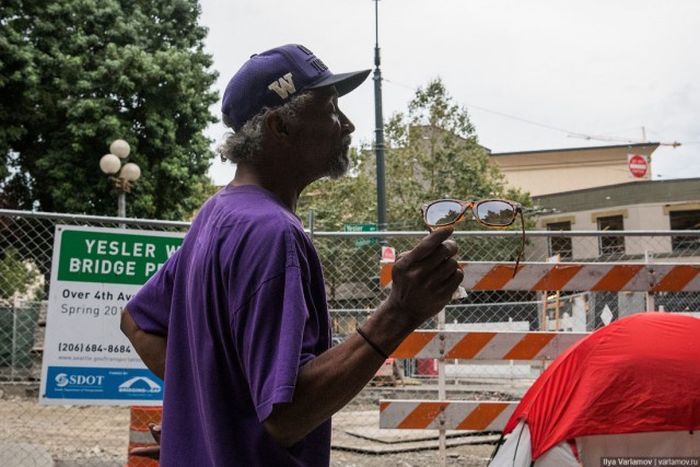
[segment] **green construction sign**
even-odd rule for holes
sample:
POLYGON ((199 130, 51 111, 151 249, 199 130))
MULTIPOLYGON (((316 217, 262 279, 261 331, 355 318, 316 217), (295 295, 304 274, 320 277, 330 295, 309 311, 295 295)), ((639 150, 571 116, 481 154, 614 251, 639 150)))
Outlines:
MULTIPOLYGON (((343 230, 347 232, 376 232, 378 229, 377 224, 363 223, 353 223, 349 224, 344 224, 343 230)), ((359 237, 355 239, 355 246, 358 247, 373 245, 377 244, 377 237, 359 237)))
POLYGON ((56 233, 61 236, 58 272, 58 280, 65 281, 143 285, 179 247, 183 240, 182 235, 149 235, 109 232, 89 229, 83 230, 74 230, 62 229, 56 233))

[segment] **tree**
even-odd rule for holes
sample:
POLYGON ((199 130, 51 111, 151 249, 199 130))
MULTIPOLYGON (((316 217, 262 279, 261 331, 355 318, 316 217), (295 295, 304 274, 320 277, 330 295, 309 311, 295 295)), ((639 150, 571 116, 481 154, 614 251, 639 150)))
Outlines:
MULTIPOLYGON (((530 206, 531 202, 528 195, 506 186, 505 181, 497 166, 490 162, 488 151, 478 144, 476 132, 466 109, 456 104, 439 78, 418 89, 408 106, 408 112, 394 114, 385 125, 387 198, 387 219, 390 230, 426 230, 420 214, 420 206, 427 201, 448 197, 466 200, 489 198, 506 198, 530 206)), ((317 229, 341 230, 344 224, 370 222, 376 220, 376 202, 374 153, 366 149, 353 154, 351 176, 337 180, 321 180, 309 187, 300 200, 299 211, 304 214, 310 209, 314 209, 317 229)), ((327 283, 334 285, 351 280, 369 282, 376 279, 379 256, 379 247, 360 249, 347 242, 342 245, 335 238, 332 245, 321 244, 319 249, 324 264, 327 283)), ((460 257, 473 259, 510 260, 518 253, 520 240, 512 238, 468 238, 460 241, 460 257)), ((409 249, 413 241, 402 241, 396 237, 391 244, 399 250, 409 249)), ((463 222, 456 227, 460 230, 470 230, 482 228, 474 222, 463 222)), ((328 298, 333 301, 332 286, 328 298)), ((511 228, 521 228, 517 221, 511 228)))
POLYGON ((143 175, 137 184, 128 204, 128 215, 178 220, 192 212, 202 200, 209 181, 206 176, 212 154, 203 131, 214 118, 207 109, 218 97, 210 88, 217 74, 209 70, 213 59, 202 50, 206 29, 198 24, 199 8, 196 0, 65 0, 49 3, 38 0, 6 0, 0 7, 0 162, 0 206, 22 209, 97 214, 114 214, 117 208, 111 183, 98 169, 99 158, 108 151, 109 142, 117 138, 126 139, 132 147, 130 159, 141 167, 143 175))
POLYGON ((32 261, 23 261, 18 251, 14 248, 8 248, 0 258, 0 299, 10 299, 17 295, 24 295, 32 289, 37 289, 41 287, 38 284, 41 275, 36 266, 32 261))
MULTIPOLYGON (((448 93, 442 81, 438 78, 429 82, 426 87, 418 89, 408 108, 408 114, 398 113, 392 116, 386 126, 386 145, 388 209, 387 215, 390 225, 398 229, 423 229, 422 220, 418 214, 419 208, 424 202, 442 198, 473 199, 503 197, 528 204, 529 198, 518 190, 508 189, 497 166, 490 162, 487 150, 478 144, 476 132, 466 109, 458 105, 448 93)), ((474 229, 473 223, 460 224, 459 229, 474 229)))
MULTIPOLYGON (((351 164, 350 175, 336 180, 324 179, 317 181, 305 191, 299 201, 298 212, 304 214, 313 211, 314 229, 326 231, 342 231, 345 225, 356 223, 372 223, 375 215, 374 202, 374 192, 372 181, 364 169, 366 162, 367 152, 352 150, 350 154, 351 164)), ((338 289, 342 284, 353 283, 364 283, 371 289, 370 278, 376 274, 376 242, 367 242, 367 238, 355 238, 342 240, 332 238, 327 241, 317 241, 316 245, 324 265, 324 278, 328 288, 328 299, 332 306, 338 306, 344 295, 338 289), (364 240, 360 246, 355 240, 364 240)))
MULTIPOLYGON (((506 185, 505 180, 497 165, 490 161, 488 150, 479 144, 475 128, 471 122, 467 109, 457 104, 449 94, 442 80, 437 78, 417 90, 409 105, 407 114, 398 113, 392 116, 385 128, 387 145, 386 157, 387 165, 388 220, 391 226, 398 230, 419 230, 425 228, 419 212, 421 205, 428 201, 444 198, 471 200, 494 198, 503 198, 519 202, 526 207, 531 206, 529 195, 506 185)), ((514 260, 520 249, 520 239, 515 237, 460 237, 460 254, 462 258, 502 261, 514 260)), ((455 226, 456 230, 485 230, 478 223, 467 221, 455 226)), ((509 229, 520 229, 520 221, 516 221, 509 229)))
POLYGON ((317 181, 305 190, 300 198, 297 212, 305 214, 313 210, 314 216, 315 228, 319 230, 335 231, 342 230, 345 224, 371 222, 376 216, 374 183, 369 175, 368 162, 369 153, 352 148, 350 154, 350 167, 348 175, 334 180, 326 178, 317 181))
MULTIPOLYGON (((527 194, 506 186, 504 178, 497 166, 490 162, 487 150, 478 144, 476 132, 466 109, 455 103, 440 78, 429 81, 427 86, 418 89, 408 106, 408 113, 395 113, 385 125, 387 216, 390 229, 403 230, 424 230, 419 210, 424 202, 442 198, 475 199, 491 197, 503 197, 529 206, 531 202, 527 194)), ((339 230, 347 223, 366 222, 376 219, 376 202, 374 154, 368 148, 352 153, 350 176, 335 180, 321 180, 309 187, 300 200, 299 209, 302 213, 309 209, 314 209, 317 228, 339 230)), ((474 229, 474 223, 463 223, 459 229, 474 229)))

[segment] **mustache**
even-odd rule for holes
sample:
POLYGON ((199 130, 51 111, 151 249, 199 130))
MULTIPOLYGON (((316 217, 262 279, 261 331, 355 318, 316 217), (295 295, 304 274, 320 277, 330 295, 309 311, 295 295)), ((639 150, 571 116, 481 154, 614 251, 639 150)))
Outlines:
POLYGON ((342 138, 341 143, 343 146, 344 147, 349 147, 352 141, 352 139, 350 135, 347 135, 342 138))

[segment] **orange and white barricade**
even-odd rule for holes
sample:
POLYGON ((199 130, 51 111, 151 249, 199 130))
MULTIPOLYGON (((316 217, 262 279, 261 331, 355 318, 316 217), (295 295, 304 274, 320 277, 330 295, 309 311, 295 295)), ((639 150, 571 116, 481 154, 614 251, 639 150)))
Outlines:
POLYGON ((475 401, 426 401, 404 400, 380 401, 380 428, 403 429, 436 429, 459 430, 495 431, 502 431, 517 405, 517 402, 475 401))
MULTIPOLYGON (((653 304, 653 294, 660 292, 700 292, 700 264, 660 263, 561 263, 534 262, 521 263, 514 277, 515 263, 474 262, 459 262, 465 274, 461 286, 468 291, 552 291, 647 292, 647 304, 653 304)), ((590 333, 551 332, 486 331, 473 331, 418 330, 409 335, 392 354, 392 358, 484 360, 552 360, 590 333)), ((518 402, 489 401, 421 400, 380 400, 380 428, 458 430, 501 431, 518 402)), ((380 267, 380 284, 384 287, 391 287, 392 262, 382 261, 380 267)))
POLYGON ((488 360, 552 360, 573 344, 590 333, 565 333, 549 332, 483 331, 464 332, 460 331, 436 331, 418 330, 409 335, 392 354, 391 357, 400 359, 419 358, 434 358, 488 360), (444 354, 439 350, 444 347, 444 354))
MULTIPOLYGON (((480 291, 597 291, 692 292, 700 291, 700 264, 654 263, 553 263, 540 262, 520 263, 517 274, 513 277, 514 263, 474 262, 459 262, 464 272, 464 278, 461 285, 467 290, 480 291)), ((382 261, 380 272, 380 284, 384 287, 390 286, 393 263, 382 261)))

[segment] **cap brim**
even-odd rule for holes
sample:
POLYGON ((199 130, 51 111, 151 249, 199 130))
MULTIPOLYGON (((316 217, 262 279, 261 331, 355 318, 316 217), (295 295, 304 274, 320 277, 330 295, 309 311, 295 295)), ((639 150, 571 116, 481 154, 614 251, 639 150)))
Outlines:
POLYGON ((335 86, 339 96, 342 96, 350 92, 363 83, 371 71, 370 69, 360 71, 336 74, 329 76, 322 80, 306 88, 309 89, 316 89, 331 86, 335 86))

